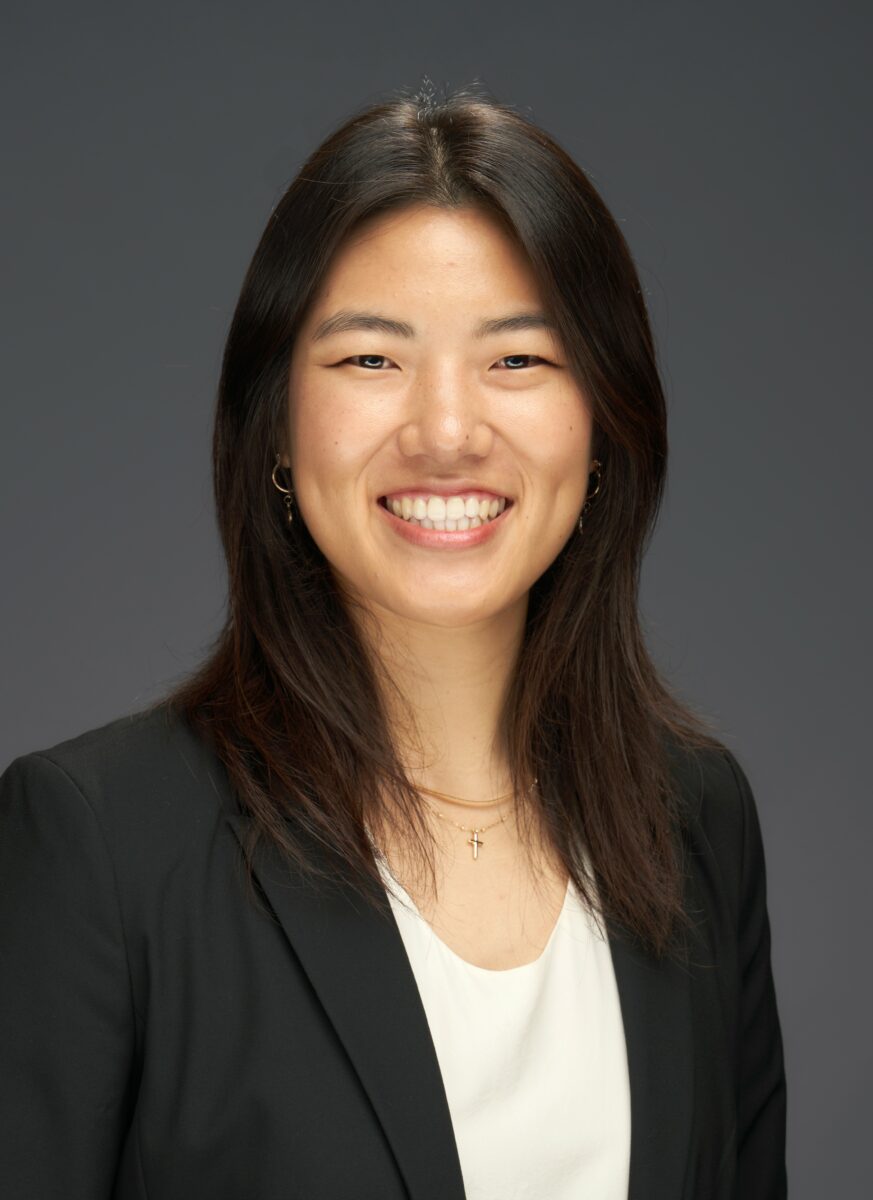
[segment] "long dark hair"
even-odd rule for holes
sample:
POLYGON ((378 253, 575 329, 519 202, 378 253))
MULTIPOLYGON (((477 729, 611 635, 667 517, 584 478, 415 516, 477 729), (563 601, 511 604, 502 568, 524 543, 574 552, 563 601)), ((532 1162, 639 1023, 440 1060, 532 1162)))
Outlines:
POLYGON ((369 837, 383 828, 388 795, 403 815, 402 831, 434 875, 433 847, 419 797, 400 760, 389 725, 379 664, 373 661, 326 561, 298 514, 290 526, 270 473, 286 433, 288 373, 295 337, 334 252, 363 219, 408 205, 477 206, 499 221, 526 253, 576 378, 593 405, 593 455, 602 462, 602 483, 583 525, 531 589, 524 635, 498 732, 517 794, 536 776, 528 807, 583 897, 660 957, 673 947, 675 932, 690 923, 683 902, 681 839, 674 836, 684 817, 671 778, 669 745, 721 747, 708 720, 691 712, 662 683, 645 647, 638 616, 639 566, 662 500, 667 453, 666 409, 648 317, 632 257, 617 224, 585 174, 559 144, 521 113, 475 84, 436 96, 428 81, 415 93, 403 90, 352 115, 312 153, 273 210, 247 271, 226 342, 214 425, 213 470, 218 521, 230 575, 227 621, 200 666, 163 698, 217 751, 251 824, 245 855, 250 885, 253 848, 264 836, 311 876, 343 875, 369 901, 380 880, 369 837), (331 855, 329 867, 303 848, 313 836, 331 855), (592 892, 585 855, 597 881, 592 892))

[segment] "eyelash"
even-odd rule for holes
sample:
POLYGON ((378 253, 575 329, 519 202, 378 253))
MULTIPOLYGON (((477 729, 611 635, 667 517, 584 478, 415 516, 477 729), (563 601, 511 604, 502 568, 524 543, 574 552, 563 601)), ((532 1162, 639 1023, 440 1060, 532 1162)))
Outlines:
MULTIPOLYGON (((391 361, 388 356, 375 354, 360 354, 351 356, 341 361, 340 365, 347 363, 354 365, 360 365, 354 362, 355 359, 379 358, 387 361, 391 361)), ((540 363, 547 365, 552 365, 550 361, 541 356, 529 354, 510 354, 501 357, 498 361, 509 358, 519 358, 535 360, 540 363)), ((522 368, 506 368, 512 373, 518 373, 522 368)), ((362 368, 370 371, 375 374, 380 369, 362 368)))

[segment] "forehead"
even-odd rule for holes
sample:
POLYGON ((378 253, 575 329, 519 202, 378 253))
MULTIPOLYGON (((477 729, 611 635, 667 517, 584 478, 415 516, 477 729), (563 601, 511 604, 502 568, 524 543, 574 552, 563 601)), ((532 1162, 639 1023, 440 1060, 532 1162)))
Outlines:
POLYGON ((544 308, 534 273, 525 253, 494 216, 477 209, 445 209, 418 205, 379 215, 357 228, 334 253, 303 327, 314 341, 351 329, 371 328, 412 339, 436 317, 442 327, 454 319, 477 338, 515 329, 555 330, 544 308), (369 320, 382 314, 387 320, 369 320))
POLYGON ((341 244, 345 248, 362 248, 371 243, 391 241, 396 244, 407 242, 411 245, 418 245, 423 238, 432 246, 450 248, 501 242, 513 244, 520 249, 518 240, 505 216, 482 205, 466 204, 448 206, 426 203, 412 202, 364 217, 346 236, 341 244))

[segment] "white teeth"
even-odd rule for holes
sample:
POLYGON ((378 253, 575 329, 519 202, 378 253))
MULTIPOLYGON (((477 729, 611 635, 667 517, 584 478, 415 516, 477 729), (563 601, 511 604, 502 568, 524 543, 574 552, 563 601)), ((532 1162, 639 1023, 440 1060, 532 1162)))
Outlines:
POLYGON ((458 531, 473 528, 493 519, 506 509, 506 497, 484 498, 456 496, 446 497, 432 495, 428 497, 418 496, 407 496, 386 498, 386 506, 396 516, 406 521, 428 528, 452 531, 458 531))

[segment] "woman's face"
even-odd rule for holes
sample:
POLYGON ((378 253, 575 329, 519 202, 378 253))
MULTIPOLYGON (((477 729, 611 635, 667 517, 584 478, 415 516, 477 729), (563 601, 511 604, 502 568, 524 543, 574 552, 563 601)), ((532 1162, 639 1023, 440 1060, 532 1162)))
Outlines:
POLYGON ((453 211, 417 206, 374 218, 339 249, 295 342, 289 378, 289 451, 281 461, 291 468, 297 520, 302 518, 344 588, 378 614, 381 609, 409 621, 448 627, 484 621, 527 599, 527 593, 575 531, 588 484, 592 422, 588 402, 573 379, 555 334, 542 323, 542 301, 525 256, 490 216, 472 208, 453 211), (399 503, 401 516, 390 515, 385 496, 399 503), (439 519, 446 503, 446 529, 426 527, 439 519), (493 526, 486 515, 506 501, 493 526), (514 317, 514 325, 479 328, 514 317))

